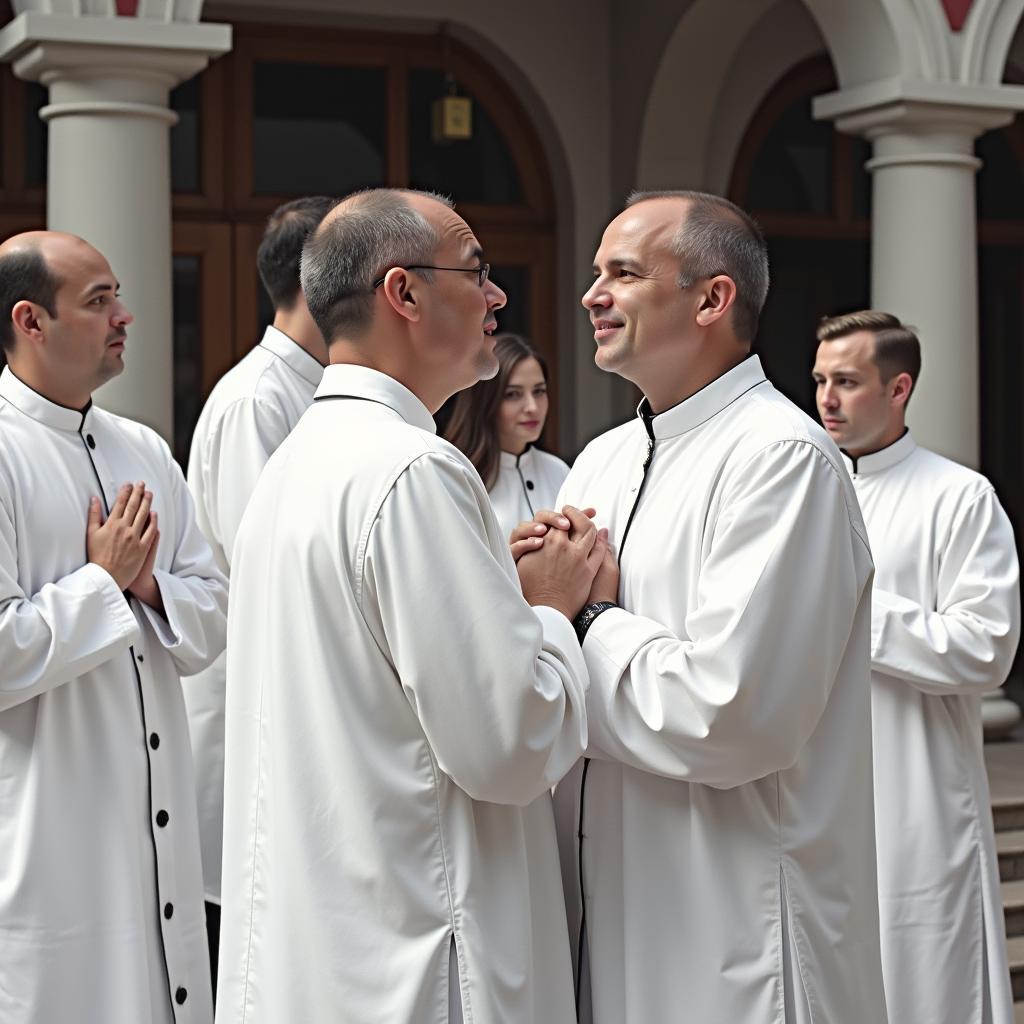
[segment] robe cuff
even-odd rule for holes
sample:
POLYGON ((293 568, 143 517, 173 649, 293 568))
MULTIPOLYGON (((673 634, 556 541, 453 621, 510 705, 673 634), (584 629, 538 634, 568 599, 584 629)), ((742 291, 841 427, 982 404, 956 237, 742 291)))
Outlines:
POLYGON ((654 639, 674 637, 671 631, 653 620, 632 614, 621 608, 609 608, 594 620, 584 639, 582 650, 591 678, 596 684, 614 688, 639 650, 654 639))
POLYGON ((138 640, 141 633, 139 623, 126 596, 120 589, 111 575, 99 565, 89 562, 71 575, 77 580, 83 581, 88 589, 99 592, 109 615, 108 622, 115 634, 123 638, 130 644, 138 640))
POLYGON ((916 602, 894 593, 877 588, 872 589, 871 638, 871 656, 873 661, 877 661, 885 647, 886 625, 892 616, 899 616, 908 611, 915 614, 923 610, 916 602))
POLYGON ((562 612, 547 606, 538 605, 532 608, 542 627, 544 647, 557 653, 564 664, 568 667, 574 678, 580 681, 585 693, 589 688, 589 679, 586 664, 574 629, 571 623, 562 612))
POLYGON ((138 603, 162 646, 169 651, 181 646, 184 636, 179 618, 176 613, 175 598, 175 588, 178 582, 174 575, 161 570, 154 570, 153 576, 161 595, 164 607, 164 615, 141 600, 138 603))

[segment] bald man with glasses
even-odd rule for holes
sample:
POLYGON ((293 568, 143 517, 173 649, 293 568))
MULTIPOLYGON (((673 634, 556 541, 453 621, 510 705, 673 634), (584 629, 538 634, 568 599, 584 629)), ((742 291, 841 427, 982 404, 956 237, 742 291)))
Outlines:
POLYGON ((586 670, 570 620, 583 606, 607 543, 583 513, 567 509, 569 530, 515 567, 479 475, 461 452, 435 435, 432 415, 451 394, 497 372, 493 335, 506 296, 491 280, 474 232, 446 201, 426 193, 376 189, 346 199, 329 214, 303 249, 302 284, 309 308, 328 345, 330 360, 312 407, 265 467, 241 525, 234 551, 227 687, 223 909, 217 1016, 250 1024, 351 1024, 473 1021, 477 1024, 571 1024, 575 1019, 569 947, 549 788, 568 770, 586 746, 586 670))

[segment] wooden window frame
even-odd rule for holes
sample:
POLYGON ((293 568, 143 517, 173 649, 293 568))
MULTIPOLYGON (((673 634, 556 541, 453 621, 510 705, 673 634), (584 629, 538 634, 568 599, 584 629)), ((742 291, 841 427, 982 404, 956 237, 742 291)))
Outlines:
POLYGON ((200 378, 204 401, 218 380, 235 363, 233 292, 231 285, 232 248, 230 225, 218 223, 174 222, 172 236, 172 251, 174 256, 191 256, 199 259, 199 278, 200 282, 199 309, 202 360, 200 378))

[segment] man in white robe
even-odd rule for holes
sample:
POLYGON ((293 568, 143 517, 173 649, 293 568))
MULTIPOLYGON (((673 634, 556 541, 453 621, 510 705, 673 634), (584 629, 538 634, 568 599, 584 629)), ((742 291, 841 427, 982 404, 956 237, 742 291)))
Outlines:
MULTIPOLYGON (((262 468, 311 403, 327 359, 326 346, 306 306, 299 282, 299 265, 303 243, 335 201, 319 196, 298 199, 278 207, 269 219, 257 255, 258 272, 275 308, 274 322, 266 328, 262 341, 219 380, 204 407, 193 435, 188 466, 188 484, 196 505, 197 522, 211 547, 220 571, 229 577, 232 548, 239 522, 262 468)), ((225 659, 223 653, 212 665, 183 684, 195 769, 203 867, 212 963, 215 971, 219 917, 223 808, 223 750, 225 659)))
POLYGON ((103 255, 75 236, 38 232, 14 237, 0 246, 0 335, 8 362, 0 377, 0 851, 0 1018, 4 1023, 211 1024, 212 1003, 205 945, 199 845, 188 734, 179 676, 205 667, 225 646, 227 589, 195 521, 189 492, 167 446, 151 429, 96 408, 91 392, 121 370, 130 315, 117 295, 117 283, 103 255))
POLYGON ((993 827, 983 749, 981 710, 983 692, 1000 686, 1009 671, 1019 636, 1019 572, 1012 528, 987 478, 917 445, 905 425, 906 408, 921 367, 919 339, 891 313, 866 311, 822 321, 814 370, 819 412, 826 430, 842 448, 866 522, 876 566, 872 610, 872 716, 882 960, 890 1019, 938 1024, 1011 1024, 1014 1019, 993 827))
POLYGON ((606 546, 590 521, 575 509, 562 546, 521 560, 519 579, 481 480, 466 457, 434 433, 432 414, 453 392, 497 371, 491 336, 506 296, 492 283, 476 236, 447 203, 422 193, 377 189, 348 198, 330 212, 303 250, 302 285, 311 312, 329 346, 330 359, 313 405, 264 468, 238 532, 233 556, 226 713, 223 899, 217 1005, 220 1024, 441 1024, 464 1019, 479 1024, 569 1024, 574 1018, 570 957, 549 789, 578 758, 586 743, 586 671, 570 621, 586 597, 606 546))
MULTIPOLYGON (((769 282, 765 246, 756 226, 732 204, 700 193, 638 194, 604 232, 583 304, 594 323, 597 365, 635 382, 645 395, 636 419, 597 438, 578 457, 559 500, 594 507, 621 561, 621 581, 612 562, 601 572, 577 625, 591 681, 587 704, 591 758, 557 787, 559 833, 573 938, 583 933, 584 963, 579 976, 582 1018, 600 1024, 745 1023, 884 1024, 886 1017, 880 967, 872 805, 869 687, 870 553, 856 499, 836 448, 821 429, 774 389, 749 351, 769 282)), ((547 543, 552 531, 526 527, 515 551, 547 543)))

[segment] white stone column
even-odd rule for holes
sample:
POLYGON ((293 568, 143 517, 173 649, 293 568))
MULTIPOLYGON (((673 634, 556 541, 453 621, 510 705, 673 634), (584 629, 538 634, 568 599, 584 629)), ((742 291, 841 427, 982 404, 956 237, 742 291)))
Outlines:
POLYGON ((71 232, 85 238, 105 255, 119 280, 126 305, 135 315, 125 354, 125 372, 103 387, 96 398, 107 409, 151 425, 170 441, 173 429, 173 345, 171 291, 171 201, 169 129, 177 117, 168 107, 169 89, 204 69, 210 58, 230 49, 230 26, 99 15, 48 14, 33 11, 22 13, 0 31, 0 59, 12 61, 16 75, 48 85, 50 102, 40 113, 49 126, 47 222, 51 229, 71 232))
MULTIPOLYGON (((816 118, 834 120, 839 130, 867 137, 873 144, 873 156, 866 165, 873 178, 871 238, 871 306, 891 312, 919 329, 923 353, 922 378, 908 410, 908 423, 920 443, 975 469, 979 460, 977 233, 975 176, 982 163, 974 154, 974 141, 982 132, 1009 124, 1018 110, 1024 109, 1024 88, 889 79, 819 97, 813 106, 816 118)), ((1000 690, 986 695, 983 707, 986 739, 1009 732, 1020 718, 1020 710, 1000 690)))

